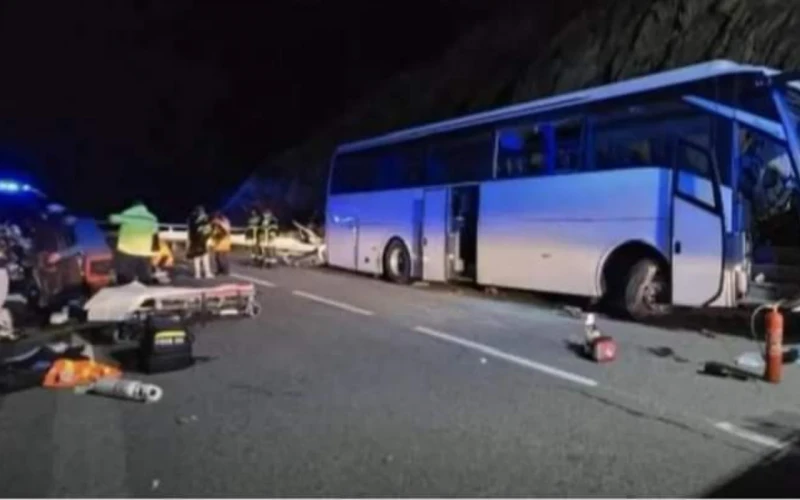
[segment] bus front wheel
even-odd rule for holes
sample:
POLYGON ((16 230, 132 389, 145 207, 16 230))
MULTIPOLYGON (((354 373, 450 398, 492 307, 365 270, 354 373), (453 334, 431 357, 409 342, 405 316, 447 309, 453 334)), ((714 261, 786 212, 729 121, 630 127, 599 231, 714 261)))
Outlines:
POLYGON ((398 239, 393 239, 388 245, 384 254, 383 267, 384 275, 389 281, 400 284, 407 284, 411 282, 411 259, 408 250, 403 242, 398 239))
POLYGON ((668 284, 664 270, 657 262, 648 258, 643 258, 635 263, 630 269, 624 284, 624 288, 621 292, 621 304, 627 316, 635 320, 642 320, 661 315, 667 312, 668 284))

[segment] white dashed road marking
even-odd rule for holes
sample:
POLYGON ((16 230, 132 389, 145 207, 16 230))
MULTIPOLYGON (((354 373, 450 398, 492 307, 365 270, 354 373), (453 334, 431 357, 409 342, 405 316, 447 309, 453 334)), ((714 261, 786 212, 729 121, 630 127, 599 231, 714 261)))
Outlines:
POLYGON ((293 290, 293 295, 301 297, 323 304, 338 308, 350 312, 366 316, 372 316, 375 314, 371 311, 367 310, 345 303, 341 302, 298 290, 293 290))
MULTIPOLYGON (((412 330, 418 333, 479 352, 484 355, 505 361, 513 364, 587 387, 598 387, 599 383, 596 380, 553 367, 482 344, 468 340, 423 326, 416 326, 412 330)), ((773 449, 782 449, 792 444, 780 440, 738 427, 729 422, 716 422, 708 420, 715 428, 738 438, 773 449)), ((374 312, 349 304, 300 290, 293 290, 293 295, 353 313, 365 316, 375 316, 374 312)), ((232 272, 230 276, 269 288, 277 288, 276 284, 266 280, 232 272)))
POLYGON ((592 387, 599 386, 595 380, 543 364, 518 356, 501 351, 492 347, 471 341, 422 326, 418 326, 413 329, 416 332, 480 352, 486 355, 499 359, 530 369, 534 370, 581 385, 592 387))
POLYGON ((277 285, 269 281, 257 278, 251 277, 246 275, 235 273, 231 273, 230 276, 239 279, 250 282, 254 284, 259 285, 270 288, 275 288, 277 285))
POLYGON ((788 446, 791 443, 784 442, 777 439, 738 427, 728 422, 716 422, 713 427, 738 437, 766 447, 777 449, 782 449, 788 446))

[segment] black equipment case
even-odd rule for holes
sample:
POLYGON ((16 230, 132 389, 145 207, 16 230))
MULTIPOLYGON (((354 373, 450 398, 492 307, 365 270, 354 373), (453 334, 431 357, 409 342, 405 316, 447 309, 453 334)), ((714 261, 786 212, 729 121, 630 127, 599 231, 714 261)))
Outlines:
POLYGON ((139 352, 139 361, 140 369, 146 373, 156 373, 179 370, 187 368, 193 364, 193 348, 194 337, 185 319, 179 316, 152 316, 146 320, 144 331, 140 341, 139 352))

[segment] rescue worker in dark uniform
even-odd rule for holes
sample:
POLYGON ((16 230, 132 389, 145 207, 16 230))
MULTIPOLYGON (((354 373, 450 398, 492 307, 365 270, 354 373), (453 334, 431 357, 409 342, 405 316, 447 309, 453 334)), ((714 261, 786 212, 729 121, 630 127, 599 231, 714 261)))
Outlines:
POLYGON ((194 270, 194 275, 196 279, 209 278, 213 277, 210 264, 209 244, 209 240, 212 234, 212 227, 210 219, 203 206, 198 206, 192 211, 188 224, 188 240, 187 258, 192 259, 194 270))
POLYGON ((278 229, 279 228, 277 219, 273 214, 271 210, 267 209, 262 213, 262 228, 266 245, 264 249, 264 265, 271 266, 277 263, 277 252, 273 245, 274 240, 277 235, 278 229))
POLYGON ((251 257, 254 264, 260 266, 267 265, 274 262, 274 249, 268 246, 277 230, 277 222, 269 209, 263 210, 253 207, 250 212, 247 227, 246 240, 251 246, 251 257))
POLYGON ((256 207, 252 207, 249 212, 245 234, 245 242, 250 248, 251 261, 255 264, 256 263, 260 245, 258 243, 258 229, 260 226, 260 213, 256 207))

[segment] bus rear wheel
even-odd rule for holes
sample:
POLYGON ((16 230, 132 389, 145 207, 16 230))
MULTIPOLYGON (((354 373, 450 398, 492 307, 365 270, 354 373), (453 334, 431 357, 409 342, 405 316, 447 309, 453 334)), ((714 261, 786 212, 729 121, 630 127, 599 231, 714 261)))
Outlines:
POLYGON ((383 265, 384 275, 386 279, 392 282, 400 284, 407 284, 411 282, 411 258, 405 244, 400 239, 393 239, 388 245, 384 254, 383 265))
POLYGON ((625 315, 635 320, 643 320, 665 314, 668 310, 667 301, 669 296, 668 289, 668 282, 663 268, 653 260, 646 257, 637 261, 630 269, 620 292, 619 302, 625 315))

